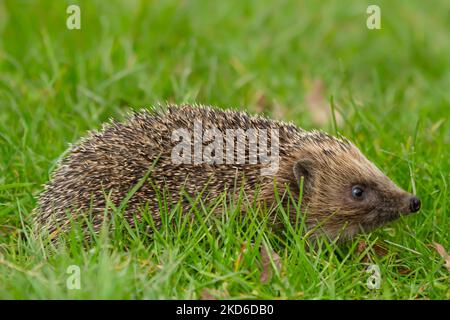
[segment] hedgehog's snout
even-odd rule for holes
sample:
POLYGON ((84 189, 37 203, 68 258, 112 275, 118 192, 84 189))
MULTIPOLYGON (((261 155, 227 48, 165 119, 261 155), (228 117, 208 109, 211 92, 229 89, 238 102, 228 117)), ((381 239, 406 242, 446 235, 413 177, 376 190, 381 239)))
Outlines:
POLYGON ((417 212, 420 210, 421 206, 421 202, 419 198, 415 195, 407 193, 404 195, 403 202, 402 200, 403 206, 402 204, 403 209, 401 210, 404 215, 406 215, 417 212))
POLYGON ((411 213, 414 213, 420 210, 421 204, 421 202, 419 198, 413 195, 414 196, 410 197, 409 204, 409 208, 411 213))

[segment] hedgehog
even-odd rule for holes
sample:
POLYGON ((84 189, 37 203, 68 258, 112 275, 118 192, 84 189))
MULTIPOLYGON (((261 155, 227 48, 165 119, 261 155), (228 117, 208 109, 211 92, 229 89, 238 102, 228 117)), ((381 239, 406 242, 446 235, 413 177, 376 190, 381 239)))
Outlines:
MULTIPOLYGON (((135 219, 141 220, 144 209, 149 211, 157 227, 161 225, 161 211, 157 197, 163 187, 168 195, 168 206, 181 204, 183 212, 187 213, 193 204, 189 199, 201 195, 202 203, 210 203, 224 193, 235 195, 243 190, 248 201, 264 205, 268 214, 289 200, 300 201, 304 224, 313 239, 323 234, 327 239, 349 240, 358 233, 370 231, 402 216, 419 211, 421 203, 418 197, 401 189, 364 156, 358 148, 343 136, 335 137, 318 130, 306 131, 293 124, 243 112, 199 105, 166 105, 132 112, 123 122, 111 120, 98 131, 92 131, 69 149, 60 161, 40 196, 33 214, 35 231, 44 232, 54 236, 68 229, 71 217, 89 213, 94 231, 98 231, 105 218, 105 210, 109 202, 118 207, 124 203, 123 216, 132 226, 135 219)), ((289 206, 288 215, 292 224, 298 223, 296 206, 289 206)), ((246 208, 241 210, 244 215, 246 208)))

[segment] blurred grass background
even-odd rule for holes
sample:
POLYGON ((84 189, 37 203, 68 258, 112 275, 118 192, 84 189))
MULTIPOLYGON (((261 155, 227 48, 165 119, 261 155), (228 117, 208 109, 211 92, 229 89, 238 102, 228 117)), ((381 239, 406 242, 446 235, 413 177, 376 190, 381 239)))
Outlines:
MULTIPOLYGON (((317 123, 314 117, 315 107, 328 107, 331 95, 342 118, 337 130, 352 140, 399 185, 410 191, 415 190, 424 201, 424 208, 419 215, 394 224, 397 242, 427 255, 434 251, 426 247, 435 240, 449 249, 448 193, 450 137, 448 118, 450 114, 450 2, 443 1, 298 1, 9 1, 0 1, 0 236, 4 259, 18 263, 30 253, 22 253, 17 241, 22 227, 20 216, 27 216, 36 203, 34 197, 41 189, 62 152, 90 129, 97 128, 110 117, 120 118, 126 111, 167 101, 176 103, 193 102, 265 113, 273 117, 291 121, 304 128, 320 127, 333 133, 331 121, 317 123), (368 30, 366 8, 371 3, 381 7, 381 30, 368 30), (72 3, 81 7, 81 30, 68 30, 66 9, 72 3)), ((389 293, 385 297, 412 298, 426 284, 432 298, 449 298, 444 271, 439 268, 439 256, 433 255, 435 275, 427 275, 426 260, 405 260, 425 268, 415 275, 416 284, 413 289, 389 293), (435 282, 445 287, 436 290, 435 282)), ((323 297, 359 297, 343 291, 323 297)), ((16 296, 26 297, 30 286, 24 285, 16 296)), ((3 275, 4 290, 13 284, 3 275)), ((377 235, 383 237, 389 232, 381 230, 377 235)), ((0 262, 0 268, 12 270, 0 262)))

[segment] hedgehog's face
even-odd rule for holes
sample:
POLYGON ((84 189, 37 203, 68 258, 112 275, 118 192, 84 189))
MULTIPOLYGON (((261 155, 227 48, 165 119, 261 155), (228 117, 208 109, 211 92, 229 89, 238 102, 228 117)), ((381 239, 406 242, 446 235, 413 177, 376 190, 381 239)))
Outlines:
POLYGON ((297 181, 303 178, 304 191, 309 223, 313 226, 317 226, 331 238, 347 239, 362 231, 369 231, 396 219, 403 215, 415 212, 420 209, 420 200, 415 196, 404 191, 398 187, 373 164, 364 157, 355 146, 350 146, 348 150, 314 150, 316 154, 311 154, 297 162, 292 170, 297 181))

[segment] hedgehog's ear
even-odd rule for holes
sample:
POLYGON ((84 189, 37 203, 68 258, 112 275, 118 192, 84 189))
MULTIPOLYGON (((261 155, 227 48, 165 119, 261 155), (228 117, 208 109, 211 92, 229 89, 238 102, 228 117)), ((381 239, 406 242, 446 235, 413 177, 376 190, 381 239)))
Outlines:
POLYGON ((300 182, 303 176, 304 183, 304 187, 308 187, 307 186, 310 182, 312 176, 313 168, 313 161, 310 159, 301 159, 294 164, 293 169, 294 176, 297 183, 300 184, 300 182))

